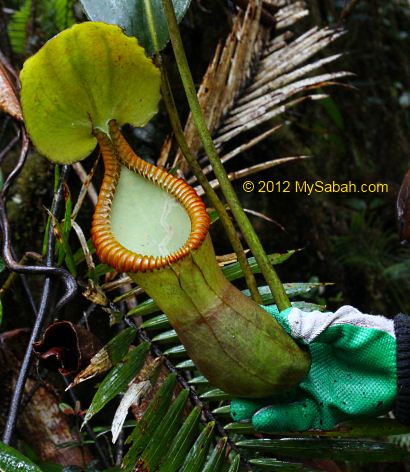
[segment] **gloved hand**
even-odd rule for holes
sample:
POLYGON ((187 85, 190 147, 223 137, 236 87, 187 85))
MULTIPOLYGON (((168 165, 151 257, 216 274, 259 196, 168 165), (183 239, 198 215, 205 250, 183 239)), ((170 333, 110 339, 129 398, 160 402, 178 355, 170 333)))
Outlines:
MULTIPOLYGON (((235 422, 251 418, 254 430, 266 432, 299 431, 310 429, 331 429, 338 423, 361 416, 378 416, 386 413, 393 407, 397 392, 397 379, 396 358, 397 348, 394 321, 381 316, 366 315, 351 306, 344 306, 334 313, 304 312, 296 308, 290 308, 280 313, 273 307, 264 307, 297 342, 308 346, 312 359, 311 368, 307 376, 296 389, 285 394, 262 400, 236 399, 231 402, 231 415, 235 422)), ((398 315, 404 318, 409 336, 410 326, 405 315, 398 315)), ((407 379, 410 383, 410 370, 407 370, 407 379)))

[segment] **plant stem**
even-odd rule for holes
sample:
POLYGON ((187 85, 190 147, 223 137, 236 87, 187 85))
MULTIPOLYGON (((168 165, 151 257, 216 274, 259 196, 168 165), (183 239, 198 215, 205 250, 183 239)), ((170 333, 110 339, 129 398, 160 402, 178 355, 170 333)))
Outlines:
POLYGON ((176 60, 193 119, 206 153, 213 168, 215 174, 220 183, 220 187, 236 221, 256 260, 266 281, 269 286, 279 310, 283 310, 291 305, 280 280, 275 270, 270 263, 259 239, 244 211, 222 164, 219 157, 204 118, 197 96, 193 80, 190 71, 184 49, 172 2, 171 0, 163 0, 163 4, 168 25, 169 32, 176 60))
POLYGON ((210 185, 199 164, 192 154, 187 143, 182 127, 171 89, 166 69, 163 64, 161 56, 158 61, 161 69, 161 83, 162 95, 165 103, 172 127, 176 137, 179 146, 184 156, 188 162, 197 180, 203 188, 209 200, 217 212, 224 227, 226 233, 237 256, 239 263, 244 274, 247 285, 251 293, 253 300, 260 304, 264 303, 258 289, 256 280, 249 264, 241 242, 233 223, 224 205, 214 190, 210 185))

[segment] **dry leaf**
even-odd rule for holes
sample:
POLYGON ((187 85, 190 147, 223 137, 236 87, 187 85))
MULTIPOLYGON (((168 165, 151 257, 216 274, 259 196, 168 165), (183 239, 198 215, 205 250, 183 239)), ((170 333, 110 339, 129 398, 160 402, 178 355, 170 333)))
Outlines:
POLYGON ((12 116, 18 120, 23 121, 22 113, 18 97, 14 86, 11 80, 10 75, 4 65, 0 61, 0 110, 12 116))

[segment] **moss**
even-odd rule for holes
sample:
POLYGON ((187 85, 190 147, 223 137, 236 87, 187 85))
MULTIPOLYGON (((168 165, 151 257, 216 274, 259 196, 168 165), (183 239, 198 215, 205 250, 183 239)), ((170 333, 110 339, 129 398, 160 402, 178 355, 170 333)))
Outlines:
POLYGON ((7 210, 12 230, 13 246, 19 255, 28 250, 41 251, 41 247, 47 216, 46 212, 43 207, 50 205, 50 197, 53 193, 53 165, 39 154, 33 152, 29 154, 27 161, 20 175, 12 187, 9 196, 7 204, 7 210))

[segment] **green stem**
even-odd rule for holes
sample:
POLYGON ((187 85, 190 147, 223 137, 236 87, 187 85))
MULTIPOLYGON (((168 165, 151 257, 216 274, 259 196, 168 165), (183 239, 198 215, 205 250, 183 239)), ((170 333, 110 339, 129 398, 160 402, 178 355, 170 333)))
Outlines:
POLYGON ((283 310, 291 305, 280 280, 275 270, 270 263, 261 243, 255 231, 245 213, 221 162, 206 124, 197 96, 193 80, 190 71, 184 49, 172 2, 171 0, 163 0, 163 4, 168 25, 169 32, 177 64, 195 125, 214 172, 220 184, 221 189, 236 221, 264 276, 279 309, 283 310))
POLYGON ((239 263, 244 274, 247 285, 255 302, 262 304, 263 302, 257 286, 256 280, 249 264, 242 245, 233 223, 220 199, 214 189, 210 185, 199 164, 192 154, 186 141, 168 78, 166 69, 163 65, 162 59, 160 56, 158 60, 161 70, 161 86, 162 94, 167 110, 173 130, 180 148, 191 168, 193 173, 204 190, 206 195, 218 214, 233 248, 237 256, 239 263))

